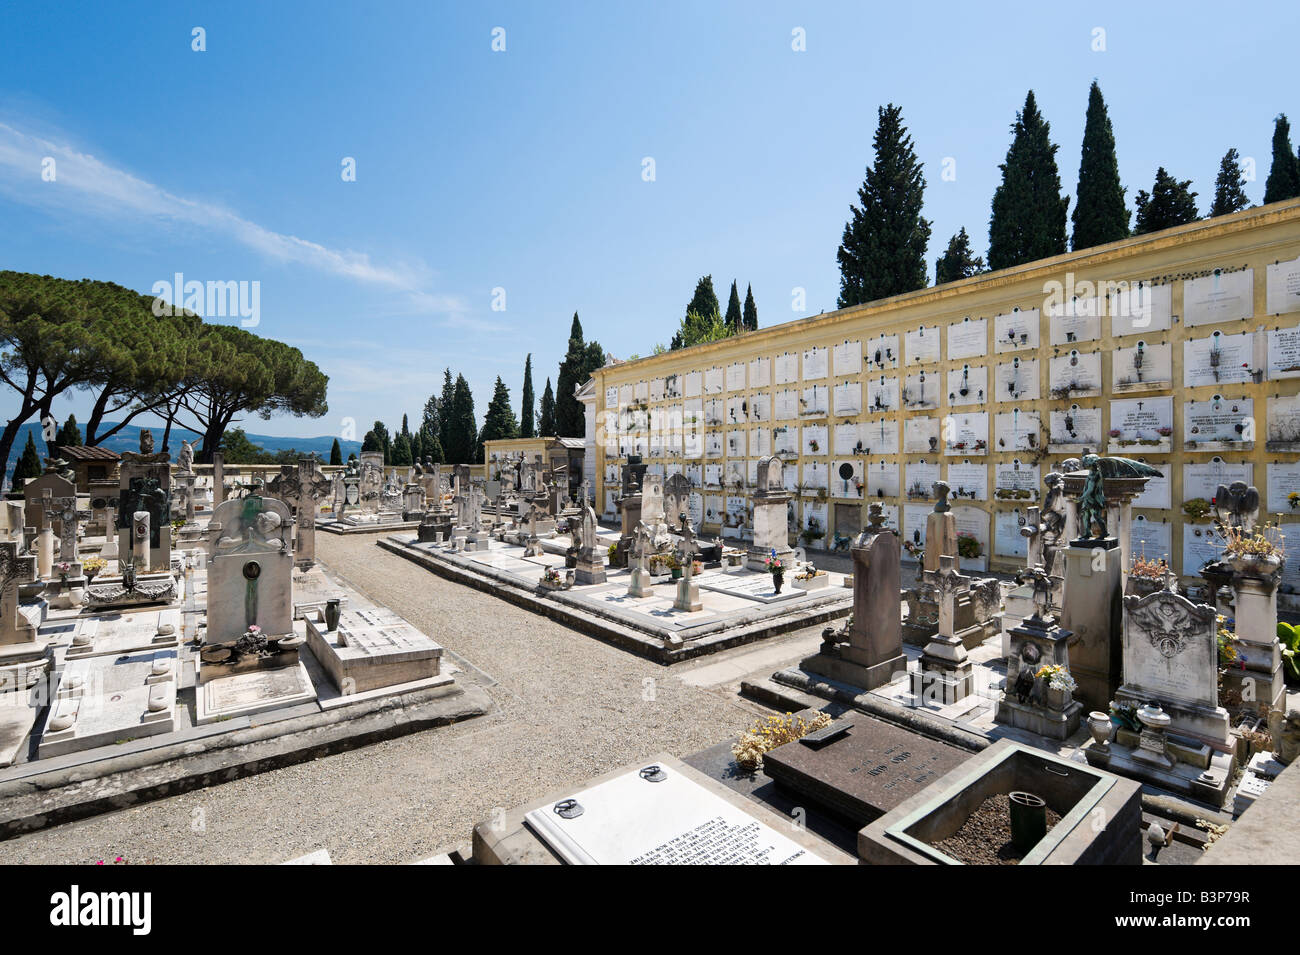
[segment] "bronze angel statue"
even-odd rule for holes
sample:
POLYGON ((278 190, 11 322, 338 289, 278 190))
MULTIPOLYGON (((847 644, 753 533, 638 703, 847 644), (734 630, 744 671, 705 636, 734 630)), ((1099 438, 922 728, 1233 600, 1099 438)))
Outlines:
POLYGON ((1081 536, 1090 537, 1095 524, 1099 529, 1098 538, 1104 538, 1108 534, 1104 485, 1106 479, 1147 477, 1162 477, 1162 472, 1144 463, 1121 457, 1106 457, 1091 454, 1083 456, 1081 464, 1089 473, 1079 501, 1081 530, 1081 536))

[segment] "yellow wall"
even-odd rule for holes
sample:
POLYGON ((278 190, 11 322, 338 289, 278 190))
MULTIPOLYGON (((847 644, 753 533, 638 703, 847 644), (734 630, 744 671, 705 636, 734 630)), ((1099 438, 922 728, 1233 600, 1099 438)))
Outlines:
MULTIPOLYGON (((1300 201, 1290 201, 1107 245, 873 303, 774 326, 731 339, 607 367, 596 373, 598 503, 616 486, 612 475, 630 447, 640 443, 645 460, 666 467, 719 464, 725 481, 729 464, 741 465, 751 492, 756 431, 826 425, 827 438, 815 453, 800 440, 798 455, 786 460, 802 474, 806 463, 849 461, 899 472, 899 494, 882 500, 897 507, 906 504, 904 468, 921 461, 938 462, 944 479, 952 462, 983 463, 987 479, 987 500, 953 502, 982 510, 992 567, 1012 570, 1024 561, 996 553, 994 515, 1038 502, 994 500, 996 465, 1034 457, 998 447, 996 415, 1017 409, 1042 416, 1039 444, 1046 443, 1051 411, 1072 406, 1101 409, 1101 446, 1088 449, 1146 460, 1164 471, 1172 483, 1170 507, 1134 512, 1171 526, 1169 555, 1175 568, 1182 568, 1184 465, 1208 462, 1217 455, 1226 462, 1251 462, 1267 510, 1293 516, 1286 500, 1266 500, 1268 463, 1297 463, 1300 453, 1267 450, 1269 397, 1297 395, 1300 378, 1263 376, 1258 383, 1186 385, 1183 341, 1245 332, 1254 334, 1253 368, 1267 367, 1267 331, 1296 328, 1300 310, 1272 316, 1266 312, 1266 267, 1300 258, 1300 201), (1116 329, 1109 311, 1099 318, 1099 339, 1052 346, 1052 328, 1065 321, 1049 317, 1050 296, 1061 289, 1088 298, 1086 283, 1142 283, 1170 296, 1170 328, 1116 329), (1251 398, 1256 441, 1220 451, 1184 448, 1184 401, 1207 401, 1217 393, 1230 405, 1251 398), (1186 280, 1223 269, 1222 283, 1247 267, 1253 270, 1253 317, 1190 327, 1183 322, 1186 280), (1168 452, 1151 445, 1116 446, 1110 442, 1111 400, 1173 398, 1173 431, 1168 452), (800 392, 811 383, 830 388, 828 415, 730 425, 727 401, 739 397, 753 410, 755 398, 794 388, 800 392), (922 369, 929 382, 943 382, 937 410, 902 409, 875 414, 868 412, 868 381, 884 376, 902 381, 922 369), (723 426, 687 422, 687 400, 658 396, 668 376, 704 375, 721 368, 722 392, 700 398, 721 398, 723 426), (1053 398, 1049 390, 1049 360, 1066 359, 1071 351, 1100 354, 1102 388, 1097 396, 1053 398), (1129 393, 1112 387, 1115 363, 1128 367, 1128 352, 1138 341, 1154 351, 1170 345, 1172 376, 1168 384, 1129 393), (964 412, 988 413, 987 454, 944 455, 943 428, 964 412), (1039 347, 1002 353, 995 350, 995 316, 1038 308, 1039 347), (842 424, 867 425, 874 434, 895 429, 898 452, 849 455, 833 454, 835 426, 842 424), (1038 359, 1039 399, 1014 399, 998 392, 996 365, 1038 359), (938 454, 903 453, 902 434, 904 420, 928 415, 937 419, 941 434, 938 454), (949 358, 949 325, 985 319, 983 357, 949 358), (957 407, 948 401, 950 371, 960 375, 963 366, 987 376, 985 403, 957 407), (911 366, 905 333, 923 327, 943 333, 938 359, 911 366), (723 441, 720 456, 671 454, 666 441, 678 431, 723 441), (862 341, 862 370, 855 374, 836 374, 833 346, 862 341), (834 385, 861 386, 860 414, 834 414, 834 385), (880 370, 871 360, 880 336, 899 335, 897 361, 880 370), (811 348, 829 349, 827 375, 813 382, 803 378, 811 348), (776 383, 777 355, 795 353, 796 383, 776 383), (768 358, 769 384, 755 387, 749 375, 751 361, 768 358), (727 368, 738 361, 747 366, 743 388, 727 389, 727 368), (732 430, 745 432, 746 454, 731 454, 726 440, 732 430)), ((1037 495, 1041 500, 1042 478, 1065 458, 1079 456, 1083 448, 1058 451, 1054 444, 1040 460, 1037 495)), ((849 493, 829 492, 827 531, 834 531, 834 503, 864 504, 855 487, 849 493)), ((800 496, 800 517, 818 501, 811 491, 800 496)), ((705 488, 706 497, 726 497, 726 493, 705 488)))

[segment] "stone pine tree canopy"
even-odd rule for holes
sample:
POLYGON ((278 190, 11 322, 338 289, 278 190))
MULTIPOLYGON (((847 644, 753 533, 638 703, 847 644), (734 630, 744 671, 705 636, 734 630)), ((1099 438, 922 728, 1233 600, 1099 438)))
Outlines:
POLYGON ((327 377, 297 349, 238 327, 205 323, 198 315, 176 308, 176 314, 154 314, 155 297, 108 282, 0 271, 0 379, 17 393, 17 409, 0 434, 0 461, 8 461, 18 429, 33 417, 48 417, 55 399, 77 389, 96 395, 86 427, 85 444, 94 447, 144 413, 192 428, 204 437, 199 459, 207 461, 235 416, 253 413, 265 419, 277 414, 318 417, 326 414, 327 377))

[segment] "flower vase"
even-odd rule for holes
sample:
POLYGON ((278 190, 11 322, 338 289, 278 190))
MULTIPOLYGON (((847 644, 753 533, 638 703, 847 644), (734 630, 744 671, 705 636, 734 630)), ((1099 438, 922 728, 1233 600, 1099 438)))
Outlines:
POLYGON ((1088 726, 1094 741, 1098 745, 1105 745, 1109 743, 1114 729, 1113 724, 1108 714, 1100 711, 1091 711, 1088 716, 1088 726))
POLYGON ((780 595, 784 580, 784 575, 779 573, 773 573, 772 577, 775 593, 780 595))

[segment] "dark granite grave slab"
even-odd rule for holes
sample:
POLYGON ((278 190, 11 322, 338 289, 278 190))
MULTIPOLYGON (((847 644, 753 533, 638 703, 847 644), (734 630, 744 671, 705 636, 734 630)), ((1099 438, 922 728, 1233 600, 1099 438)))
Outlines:
POLYGON ((971 754, 966 751, 855 712, 850 718, 853 724, 840 734, 833 725, 826 739, 808 745, 803 740, 785 744, 764 756, 764 773, 782 787, 860 827, 867 825, 964 762, 971 754))

